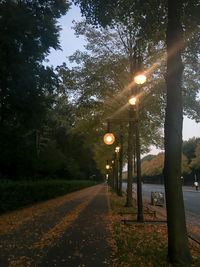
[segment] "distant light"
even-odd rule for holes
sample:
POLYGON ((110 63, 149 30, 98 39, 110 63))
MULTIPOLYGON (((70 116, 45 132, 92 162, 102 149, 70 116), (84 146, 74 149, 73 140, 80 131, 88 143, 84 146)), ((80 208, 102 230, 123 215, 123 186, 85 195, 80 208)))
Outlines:
POLYGON ((114 135, 112 133, 108 133, 104 135, 104 143, 108 145, 112 145, 114 143, 115 139, 114 135))
POLYGON ((120 147, 118 145, 115 149, 115 152, 118 153, 119 153, 120 149, 120 147))
POLYGON ((109 168, 110 170, 110 165, 108 163, 106 166, 107 171, 109 168))
POLYGON ((129 104, 132 105, 136 105, 137 98, 133 96, 129 99, 129 104))
POLYGON ((139 74, 138 73, 135 77, 134 75, 134 80, 136 84, 144 84, 146 81, 147 77, 142 73, 139 74))

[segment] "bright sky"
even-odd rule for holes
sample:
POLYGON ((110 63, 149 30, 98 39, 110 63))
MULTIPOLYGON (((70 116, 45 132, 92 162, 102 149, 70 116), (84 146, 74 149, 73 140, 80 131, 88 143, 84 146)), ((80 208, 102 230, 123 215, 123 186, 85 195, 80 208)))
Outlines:
MULTIPOLYGON (((81 15, 78 7, 72 7, 68 13, 59 20, 59 25, 61 25, 62 29, 61 33, 60 34, 60 42, 62 50, 63 51, 58 51, 52 50, 51 53, 48 58, 49 62, 46 64, 55 66, 60 65, 64 62, 68 63, 67 57, 71 55, 77 50, 84 50, 84 43, 85 43, 83 38, 78 38, 74 35, 74 31, 70 28, 73 26, 72 20, 80 21, 81 19, 81 15)), ((183 140, 188 140, 189 138, 196 137, 200 137, 200 123, 196 123, 188 118, 184 117, 183 126, 183 140)), ((160 151, 152 147, 152 149, 151 153, 156 154, 160 151)))

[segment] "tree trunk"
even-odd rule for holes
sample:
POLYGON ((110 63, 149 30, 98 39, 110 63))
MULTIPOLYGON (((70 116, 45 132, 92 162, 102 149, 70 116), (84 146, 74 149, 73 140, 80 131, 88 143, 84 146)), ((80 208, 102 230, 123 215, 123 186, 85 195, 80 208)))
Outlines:
POLYGON ((165 123, 165 157, 164 172, 167 212, 168 232, 168 254, 170 262, 179 266, 184 266, 193 262, 190 254, 188 242, 183 198, 181 182, 181 166, 182 144, 182 100, 181 83, 183 68, 181 57, 181 50, 183 46, 183 40, 181 23, 182 1, 176 0, 168 0, 168 22, 166 39, 167 47, 167 71, 166 75, 167 95, 167 101, 165 123))

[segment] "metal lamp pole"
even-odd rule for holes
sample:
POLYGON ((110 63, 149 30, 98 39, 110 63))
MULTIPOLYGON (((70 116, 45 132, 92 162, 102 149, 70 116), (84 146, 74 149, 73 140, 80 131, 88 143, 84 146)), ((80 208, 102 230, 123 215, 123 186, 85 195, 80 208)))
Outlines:
POLYGON ((129 110, 129 125, 128 142, 128 169, 127 186, 126 203, 126 205, 124 206, 131 207, 132 205, 132 191, 133 173, 133 155, 134 141, 133 137, 134 131, 134 111, 131 107, 129 110))
MULTIPOLYGON (((133 111, 135 107, 135 134, 136 138, 135 142, 136 150, 137 172, 137 202, 138 208, 137 221, 142 222, 144 221, 143 214, 142 192, 141 175, 141 164, 140 145, 140 140, 139 121, 139 99, 134 96, 129 99, 129 103, 134 106, 133 111)), ((134 79, 137 85, 138 84, 139 85, 144 83, 146 80, 146 76, 140 73, 140 74, 135 76, 134 79)), ((138 86, 135 91, 138 93, 138 86)))
POLYGON ((115 190, 118 195, 119 189, 119 154, 120 148, 119 146, 115 148, 115 183, 116 181, 115 186, 115 190))
POLYGON ((115 159, 113 159, 112 162, 112 180, 111 184, 113 191, 115 188, 115 159))
POLYGON ((121 196, 122 196, 122 179, 123 163, 123 128, 121 125, 120 130, 120 147, 119 162, 119 182, 118 195, 121 196))
POLYGON ((138 208, 137 221, 142 222, 144 221, 143 212, 142 194, 141 174, 141 163, 140 146, 140 140, 139 123, 139 101, 137 101, 136 104, 136 122, 135 126, 136 142, 136 150, 137 168, 137 202, 138 208))

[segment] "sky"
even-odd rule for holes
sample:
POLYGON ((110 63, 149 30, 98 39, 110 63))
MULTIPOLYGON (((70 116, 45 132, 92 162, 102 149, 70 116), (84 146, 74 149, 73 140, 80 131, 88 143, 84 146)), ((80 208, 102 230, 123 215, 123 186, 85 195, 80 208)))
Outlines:
MULTIPOLYGON (((67 58, 69 56, 73 54, 76 50, 80 50, 83 51, 85 42, 84 38, 81 37, 77 38, 74 34, 74 32, 72 28, 73 24, 72 22, 73 20, 77 21, 81 21, 81 15, 78 7, 73 6, 68 12, 67 14, 60 19, 58 24, 62 27, 62 29, 60 33, 60 43, 62 50, 58 50, 56 51, 52 49, 50 54, 47 59, 49 60, 49 62, 45 64, 55 66, 60 65, 64 62, 66 62, 69 67, 71 65, 70 64, 67 58)), ((184 116, 183 125, 183 140, 188 140, 189 138, 196 137, 200 137, 200 123, 195 123, 195 121, 189 119, 185 117, 184 116)), ((156 147, 152 147, 151 152, 152 154, 156 154, 160 152, 160 150, 155 148, 156 147)))

